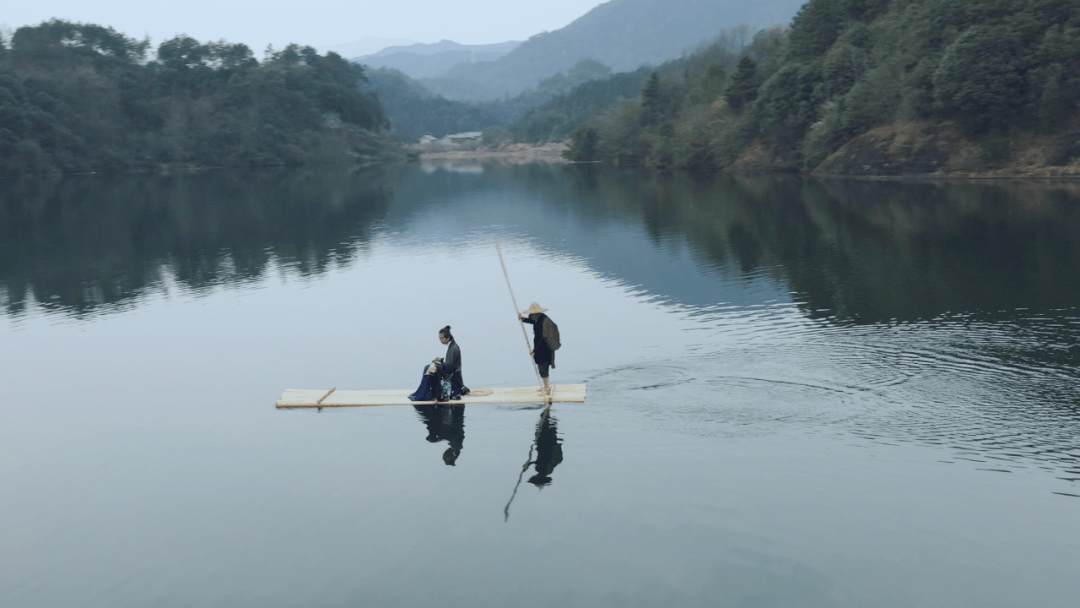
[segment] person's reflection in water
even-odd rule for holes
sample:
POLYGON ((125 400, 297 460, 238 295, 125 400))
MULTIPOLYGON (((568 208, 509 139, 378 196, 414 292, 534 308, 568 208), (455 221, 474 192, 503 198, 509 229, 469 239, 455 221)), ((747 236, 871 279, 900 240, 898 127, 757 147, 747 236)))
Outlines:
POLYGON ((557 434, 556 419, 546 412, 538 424, 536 436, 536 459, 529 464, 535 465, 536 474, 529 478, 528 482, 540 488, 550 485, 553 480, 550 476, 554 469, 563 459, 561 442, 557 434))
POLYGON ((535 466, 536 474, 530 477, 528 481, 541 489, 552 483, 551 474, 556 466, 563 461, 562 444, 557 432, 556 420, 550 413, 550 407, 545 407, 538 423, 533 444, 530 447, 528 458, 522 468, 512 494, 504 509, 504 521, 508 521, 510 507, 517 493, 524 475, 530 466, 535 466), (532 458, 535 452, 537 458, 532 458))
POLYGON ((464 406, 454 405, 420 405, 414 407, 427 427, 428 432, 427 441, 434 443, 446 440, 450 446, 443 454, 444 463, 451 466, 455 465, 463 447, 464 433, 464 406))

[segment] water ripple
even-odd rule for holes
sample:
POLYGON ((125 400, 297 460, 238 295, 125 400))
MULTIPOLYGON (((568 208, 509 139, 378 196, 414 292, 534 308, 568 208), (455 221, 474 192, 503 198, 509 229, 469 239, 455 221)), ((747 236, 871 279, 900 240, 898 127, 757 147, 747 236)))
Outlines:
POLYGON ((956 458, 994 464, 988 470, 1008 472, 1034 466, 1052 470, 1070 482, 1080 481, 1080 403, 1076 389, 1080 382, 1075 353, 1063 345, 1076 343, 1080 328, 1076 316, 1056 317, 1018 311, 987 320, 967 316, 943 317, 924 322, 859 325, 807 320, 790 312, 790 304, 705 311, 693 318, 713 332, 716 342, 702 345, 673 360, 638 364, 598 373, 588 380, 598 391, 609 392, 624 405, 643 409, 661 428, 702 435, 731 437, 769 434, 788 424, 818 432, 830 429, 847 432, 874 442, 912 442, 951 450, 956 458))

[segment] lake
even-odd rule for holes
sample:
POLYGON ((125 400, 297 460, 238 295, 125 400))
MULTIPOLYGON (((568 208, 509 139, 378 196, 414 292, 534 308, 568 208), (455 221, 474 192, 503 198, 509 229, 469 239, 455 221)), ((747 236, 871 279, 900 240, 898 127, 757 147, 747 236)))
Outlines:
POLYGON ((443 164, 356 171, 338 168, 209 172, 179 176, 92 176, 0 182, 0 604, 7 607, 561 606, 904 607, 1075 606, 1080 582, 1080 183, 1022 182, 918 183, 822 180, 794 175, 676 175, 576 166, 443 164), (537 383, 496 250, 499 244, 520 310, 536 300, 559 326, 562 342, 551 377, 556 384, 587 383, 585 404, 489 405, 279 410, 273 404, 285 388, 415 389, 423 365, 446 351, 435 334, 449 323, 462 351, 464 381, 473 388, 527 386, 537 383))

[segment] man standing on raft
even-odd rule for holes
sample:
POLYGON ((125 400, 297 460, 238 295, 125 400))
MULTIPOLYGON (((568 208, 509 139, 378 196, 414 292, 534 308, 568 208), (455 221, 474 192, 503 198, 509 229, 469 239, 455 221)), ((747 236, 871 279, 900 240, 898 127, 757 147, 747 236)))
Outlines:
POLYGON ((529 308, 525 311, 519 317, 522 322, 532 324, 534 329, 534 340, 533 349, 530 353, 533 357, 544 385, 545 393, 550 395, 549 368, 555 368, 554 351, 561 347, 558 327, 547 315, 542 314, 548 310, 541 307, 534 301, 529 308))

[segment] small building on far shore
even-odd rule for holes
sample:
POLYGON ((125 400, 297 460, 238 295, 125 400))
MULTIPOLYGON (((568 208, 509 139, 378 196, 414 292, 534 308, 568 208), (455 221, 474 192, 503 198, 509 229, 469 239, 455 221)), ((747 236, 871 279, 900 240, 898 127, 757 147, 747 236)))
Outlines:
POLYGON ((448 135, 446 137, 450 142, 452 144, 462 144, 474 142, 479 143, 482 138, 482 132, 464 132, 456 134, 448 135))
POLYGON ((482 132, 464 132, 444 136, 440 139, 428 134, 419 138, 416 145, 422 149, 429 150, 436 148, 457 149, 461 148, 468 149, 475 149, 482 142, 482 132))

